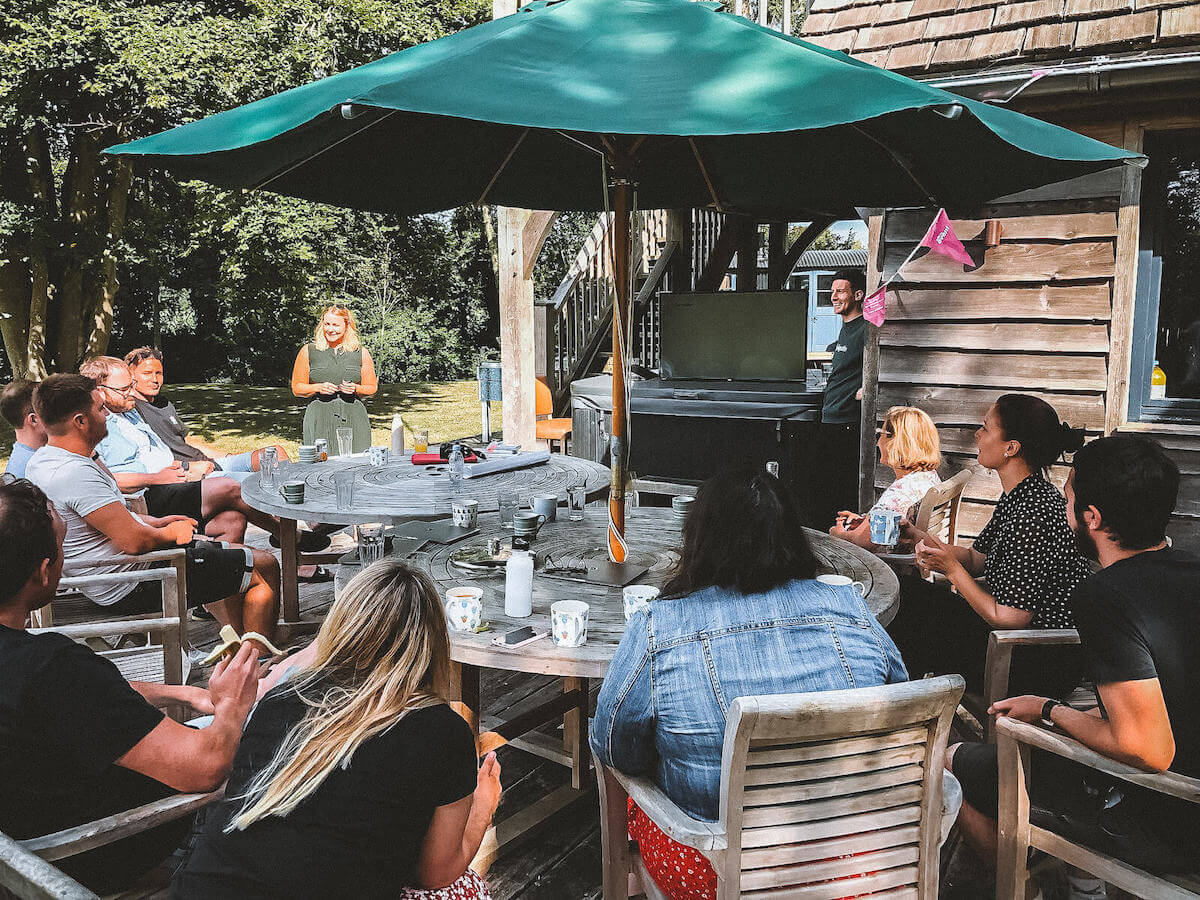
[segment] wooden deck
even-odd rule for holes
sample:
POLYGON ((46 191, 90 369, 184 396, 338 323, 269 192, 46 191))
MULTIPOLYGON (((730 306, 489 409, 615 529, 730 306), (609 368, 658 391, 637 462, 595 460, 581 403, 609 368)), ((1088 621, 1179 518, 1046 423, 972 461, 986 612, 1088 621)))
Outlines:
MULTIPOLYGON (((600 897, 601 867, 598 801, 594 787, 494 863, 486 876, 496 900, 589 900, 600 897)), ((504 792, 494 821, 499 824, 570 780, 569 769, 507 745, 498 751, 504 792)), ((507 718, 562 692, 559 679, 486 669, 480 686, 484 712, 507 718)), ((333 584, 300 584, 301 613, 317 618, 327 611, 333 600, 333 584)), ((217 628, 213 622, 189 622, 189 637, 194 645, 206 650, 216 645, 217 628)), ((253 528, 247 543, 266 549, 265 533, 253 528)), ((201 684, 209 669, 195 671, 192 681, 201 684)), ((545 733, 561 735, 561 730, 547 725, 545 733)))

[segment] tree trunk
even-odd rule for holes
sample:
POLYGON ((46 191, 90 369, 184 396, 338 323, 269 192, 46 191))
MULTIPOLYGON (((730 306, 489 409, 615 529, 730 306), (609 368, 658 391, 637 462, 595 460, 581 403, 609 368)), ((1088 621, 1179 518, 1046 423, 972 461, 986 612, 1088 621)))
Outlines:
POLYGON ((94 288, 90 320, 83 324, 88 330, 85 356, 102 355, 107 353, 115 309, 115 300, 118 290, 116 248, 121 239, 126 219, 128 197, 132 184, 132 168, 130 163, 123 158, 110 163, 111 173, 106 199, 107 203, 106 230, 100 273, 94 288))

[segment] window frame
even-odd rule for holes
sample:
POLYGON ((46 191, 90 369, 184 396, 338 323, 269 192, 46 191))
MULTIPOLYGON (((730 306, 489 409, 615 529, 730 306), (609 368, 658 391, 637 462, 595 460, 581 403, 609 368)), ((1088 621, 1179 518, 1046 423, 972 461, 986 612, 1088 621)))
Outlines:
MULTIPOLYGON (((1157 352, 1162 260, 1155 252, 1154 229, 1157 223, 1155 215, 1147 215, 1147 183, 1143 180, 1139 201, 1140 210, 1131 337, 1128 407, 1127 420, 1133 422, 1200 426, 1200 398, 1150 398, 1152 372, 1157 352)), ((1148 127, 1143 130, 1141 146, 1145 147, 1147 136, 1174 131, 1200 131, 1200 121, 1169 127, 1148 127)))

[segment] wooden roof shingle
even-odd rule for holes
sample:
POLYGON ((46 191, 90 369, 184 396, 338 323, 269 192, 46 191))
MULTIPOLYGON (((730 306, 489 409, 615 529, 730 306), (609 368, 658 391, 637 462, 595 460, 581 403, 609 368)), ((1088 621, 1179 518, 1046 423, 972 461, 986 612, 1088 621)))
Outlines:
POLYGON ((1200 44, 1200 3, 1195 0, 957 0, 813 0, 801 36, 814 43, 848 53, 864 61, 915 76, 977 69, 986 64, 1034 62, 1092 56, 1099 53, 1130 52, 1200 44))

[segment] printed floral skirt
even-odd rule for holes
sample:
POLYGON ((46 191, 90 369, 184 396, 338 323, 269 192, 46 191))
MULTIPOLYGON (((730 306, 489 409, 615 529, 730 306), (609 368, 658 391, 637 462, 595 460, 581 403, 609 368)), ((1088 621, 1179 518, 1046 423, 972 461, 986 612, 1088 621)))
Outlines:
MULTIPOLYGON (((629 837, 637 842, 644 866, 656 885, 672 900, 715 900, 717 884, 716 874, 708 860, 698 851, 677 842, 664 833, 630 798, 628 804, 629 837)), ((828 880, 850 882, 874 873, 858 875, 828 880)), ((843 900, 864 895, 855 893, 849 883, 843 900)))
POLYGON ((422 890, 414 888, 405 888, 400 891, 399 900, 492 900, 492 896, 486 883, 479 875, 469 868, 466 873, 452 884, 438 890, 422 890))

